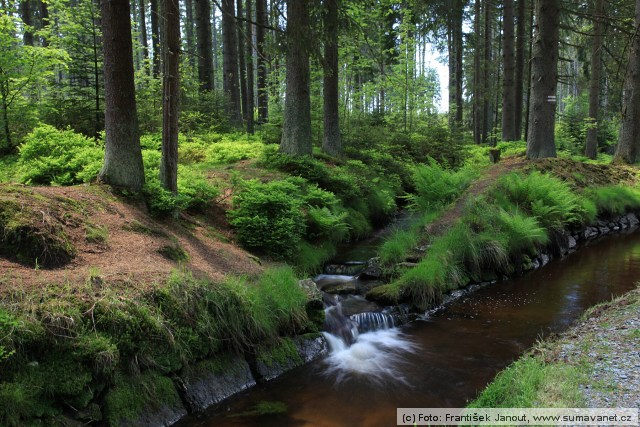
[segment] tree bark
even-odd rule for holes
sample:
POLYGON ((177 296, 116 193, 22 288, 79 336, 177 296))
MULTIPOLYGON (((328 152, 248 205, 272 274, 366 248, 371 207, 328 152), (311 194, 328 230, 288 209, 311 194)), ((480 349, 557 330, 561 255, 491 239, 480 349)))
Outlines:
POLYGON ((210 16, 211 12, 210 0, 195 0, 196 24, 196 39, 198 59, 198 76, 200 92, 208 92, 213 90, 213 53, 210 16))
POLYGON ((323 96, 324 106, 324 126, 322 150, 326 153, 335 156, 340 156, 342 153, 342 145, 339 124, 339 87, 338 28, 339 21, 338 20, 339 0, 324 0, 324 7, 325 11, 324 22, 325 37, 324 54, 323 96))
MULTIPOLYGON (((41 28, 44 29, 49 26, 49 16, 48 5, 46 1, 40 0, 39 3, 41 22, 41 28)), ((48 39, 44 36, 42 36, 41 41, 43 47, 48 47, 49 45, 48 39)))
POLYGON ((258 107, 258 123, 266 123, 268 119, 268 100, 267 77, 268 74, 265 47, 265 27, 267 24, 267 19, 266 0, 256 0, 256 19, 257 23, 256 30, 257 62, 257 85, 258 107))
POLYGON ((252 21, 253 11, 252 0, 246 0, 246 14, 248 19, 246 23, 246 37, 249 42, 246 45, 246 52, 247 88, 247 108, 245 118, 247 125, 247 131, 250 135, 254 133, 254 120, 255 98, 255 94, 254 87, 255 83, 254 78, 254 60, 253 35, 254 33, 252 21))
POLYGON ((129 0, 100 0, 101 8, 104 56, 105 114, 105 153, 104 164, 99 176, 99 180, 108 184, 136 192, 140 191, 144 184, 144 172, 139 137, 135 93, 129 0))
MULTIPOLYGON (((192 70, 198 69, 199 54, 195 32, 196 32, 199 25, 198 18, 198 14, 197 10, 194 17, 194 10, 197 6, 197 0, 190 0, 184 0, 185 14, 186 19, 185 24, 185 34, 186 44, 187 62, 192 70), (196 2, 194 6, 194 1, 196 2)), ((206 17, 207 23, 209 20, 209 16, 206 17)), ((209 4, 209 14, 211 8, 209 4)), ((207 0, 207 4, 210 2, 207 0)))
POLYGON ((483 111, 482 104, 483 99, 482 66, 482 60, 481 37, 482 32, 481 23, 481 4, 480 0, 475 0, 474 5, 474 82, 473 87, 474 91, 473 98, 473 130, 474 142, 479 145, 482 141, 482 128, 483 120, 482 115, 483 111))
POLYGON ((310 99, 310 83, 309 52, 307 48, 310 42, 308 37, 309 21, 309 2, 297 0, 287 0, 287 22, 286 37, 287 43, 286 66, 286 94, 284 112, 283 133, 279 151, 283 153, 296 156, 312 155, 310 99))
POLYGON ((449 104, 450 127, 454 133, 461 132, 463 112, 462 84, 463 74, 463 32, 462 28, 463 18, 463 5, 460 0, 456 0, 451 7, 449 21, 448 41, 449 49, 449 71, 450 75, 449 80, 449 104))
POLYGON ((146 22, 146 15, 145 0, 139 0, 139 13, 140 35, 140 39, 143 49, 143 57, 146 63, 149 58, 149 48, 147 35, 146 22))
POLYGON ((243 17, 244 19, 243 4, 243 0, 237 0, 237 9, 236 13, 239 18, 236 22, 237 27, 238 39, 239 76, 240 78, 240 94, 242 118, 244 120, 247 114, 247 94, 246 71, 246 60, 245 56, 246 50, 245 46, 246 42, 242 22, 243 17))
POLYGON ((534 37, 532 57, 531 94, 531 105, 527 146, 527 158, 532 159, 551 157, 556 157, 556 150, 554 137, 557 78, 557 67, 559 48, 559 0, 537 0, 535 13, 537 30, 534 37))
POLYGON ((161 55, 160 42, 160 32, 158 18, 158 0, 150 0, 151 31, 151 39, 152 43, 153 51, 152 74, 154 78, 158 77, 160 73, 160 59, 161 55))
POLYGON ((590 125, 587 131, 587 135, 585 149, 585 156, 591 159, 596 159, 597 156, 599 116, 600 84, 602 65, 601 61, 602 57, 601 53, 602 51, 604 7, 604 0, 595 0, 593 19, 593 35, 591 57, 591 73, 589 87, 589 115, 590 125))
POLYGON ((515 131, 516 139, 520 140, 522 136, 522 126, 524 98, 524 80, 525 58, 525 49, 526 43, 525 39, 526 29, 526 22, 527 0, 517 0, 517 26, 516 31, 517 35, 515 53, 515 73, 514 77, 515 83, 515 131))
POLYGON ((235 9, 233 0, 222 0, 222 22, 223 44, 223 89, 229 101, 229 116, 232 124, 237 126, 242 123, 239 86, 238 69, 238 51, 237 34, 235 18, 235 9))
POLYGON ((635 29, 625 77, 621 127, 619 133, 618 145, 613 160, 618 163, 634 163, 638 161, 638 155, 640 151, 640 91, 640 0, 636 0, 635 21, 635 29))
POLYGON ((179 83, 180 27, 180 14, 177 0, 164 0, 164 6, 163 15, 164 21, 163 78, 163 121, 162 144, 162 154, 160 168, 160 180, 164 188, 177 195, 178 131, 178 123, 180 91, 179 83))
POLYGON ((23 33, 23 42, 25 45, 34 46, 33 23, 31 7, 31 0, 21 0, 20 5, 21 18, 23 22, 26 27, 23 33))
POLYGON ((484 95, 483 106, 483 119, 482 142, 487 144, 488 140, 488 136, 491 129, 491 119, 492 113, 490 92, 491 94, 491 83, 492 45, 491 41, 492 37, 492 31, 491 24, 493 17, 493 7, 491 0, 484 0, 484 30, 483 34, 484 42, 483 52, 484 58, 483 64, 484 68, 483 73, 484 86, 483 91, 484 95))
POLYGON ((513 141, 517 139, 516 134, 516 130, 515 101, 516 97, 515 90, 515 72, 514 19, 514 5, 513 0, 504 0, 503 13, 503 80, 502 103, 502 141, 513 141))

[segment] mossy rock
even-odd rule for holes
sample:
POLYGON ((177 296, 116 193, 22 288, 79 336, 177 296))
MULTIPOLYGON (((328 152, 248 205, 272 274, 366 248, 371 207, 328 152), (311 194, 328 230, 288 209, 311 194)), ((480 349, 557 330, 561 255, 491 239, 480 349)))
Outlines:
POLYGON ((50 268, 57 267, 67 264, 75 255, 76 251, 64 230, 63 223, 58 216, 56 202, 36 195, 25 190, 3 187, 0 191, 0 255, 30 266, 50 268))
POLYGON ((398 288, 398 287, 391 284, 386 285, 378 286, 370 290, 366 295, 366 299, 372 301, 377 302, 383 305, 396 305, 401 302, 402 297, 401 293, 398 288))

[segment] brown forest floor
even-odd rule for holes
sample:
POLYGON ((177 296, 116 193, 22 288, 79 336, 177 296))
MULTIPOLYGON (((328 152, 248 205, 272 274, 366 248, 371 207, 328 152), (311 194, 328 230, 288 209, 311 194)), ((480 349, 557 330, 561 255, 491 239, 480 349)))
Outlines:
MULTIPOLYGON (((31 206, 41 213, 43 222, 55 222, 63 225, 63 229, 76 250, 76 255, 69 263, 61 267, 48 269, 30 266, 0 256, 0 296, 14 291, 38 292, 50 286, 63 286, 73 292, 82 290, 92 277, 99 277, 99 282, 105 286, 134 288, 140 290, 162 283, 172 271, 185 267, 196 276, 220 281, 226 274, 256 275, 263 271, 257 259, 228 241, 231 234, 222 209, 214 207, 208 212, 197 217, 184 214, 178 219, 157 220, 147 215, 145 207, 124 202, 112 195, 106 187, 92 185, 69 187, 34 187, 12 186, 28 189, 28 195, 22 194, 18 196, 21 203, 31 206), (174 261, 160 254, 159 250, 166 246, 174 246, 178 244, 188 255, 188 261, 182 263, 174 261), (87 225, 106 227, 107 239, 103 242, 93 242, 87 239, 87 225)), ((7 190, 10 186, 0 186, 0 190, 7 190)))
MULTIPOLYGON (((0 202, 11 196, 38 214, 33 221, 59 224, 75 248, 77 255, 67 264, 58 268, 37 268, 0 256, 0 297, 16 291, 38 293, 52 286, 57 287, 63 286, 71 292, 82 293, 93 276, 103 286, 141 290, 163 283, 173 270, 185 268, 198 277, 206 277, 218 282, 229 274, 254 276, 264 270, 257 258, 233 244, 233 233, 226 221, 226 211, 229 207, 230 190, 222 192, 224 198, 206 212, 196 216, 183 214, 177 219, 159 220, 150 216, 143 204, 126 202, 111 194, 107 187, 97 185, 68 187, 30 187, 11 185, 0 185, 0 202), (186 262, 176 262, 160 254, 160 248, 179 245, 189 256, 186 262), (106 242, 92 242, 87 239, 87 226, 106 227, 106 242)), ((444 214, 425 229, 430 236, 441 234, 461 216, 467 200, 484 192, 503 174, 528 168, 549 172, 581 188, 592 186, 637 181, 637 170, 630 167, 586 164, 564 159, 548 159, 530 162, 521 157, 509 157, 488 168, 444 214)), ((224 176, 216 176, 218 180, 227 181, 224 176)))

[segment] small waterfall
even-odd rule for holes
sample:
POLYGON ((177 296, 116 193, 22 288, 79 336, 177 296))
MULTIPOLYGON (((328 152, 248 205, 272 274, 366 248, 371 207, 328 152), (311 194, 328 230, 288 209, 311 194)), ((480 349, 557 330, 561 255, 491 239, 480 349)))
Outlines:
POLYGON ((395 321, 393 316, 384 313, 376 312, 365 312, 352 315, 350 317, 357 325, 358 330, 360 333, 369 332, 385 329, 389 329, 395 327, 395 321))
POLYGON ((399 374, 401 365, 404 361, 404 354, 416 351, 417 346, 406 338, 399 329, 395 327, 396 322, 393 315, 379 312, 365 312, 346 316, 343 312, 341 304, 338 302, 325 309, 325 336, 330 348, 330 354, 326 361, 327 366, 326 373, 335 377, 338 383, 347 380, 353 375, 364 375, 373 382, 382 384, 392 381, 407 383, 406 379, 399 374))

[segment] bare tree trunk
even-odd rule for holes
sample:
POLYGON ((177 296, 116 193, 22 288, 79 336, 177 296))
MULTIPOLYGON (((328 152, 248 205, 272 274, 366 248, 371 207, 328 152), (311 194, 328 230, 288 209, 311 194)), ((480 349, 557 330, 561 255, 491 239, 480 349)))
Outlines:
POLYGON ((635 30, 625 77, 621 127, 620 128, 617 150, 614 156, 614 162, 621 163, 634 163, 638 161, 638 155, 640 151, 640 82, 640 0, 636 0, 635 21, 635 30))
POLYGON ((100 84, 99 50, 99 36, 97 30, 98 22, 98 18, 95 13, 94 4, 93 0, 90 1, 90 9, 92 22, 91 24, 92 32, 93 54, 94 88, 94 133, 95 137, 98 137, 102 129, 101 122, 101 118, 103 115, 101 109, 100 84))
POLYGON ((455 121, 460 130, 462 130, 463 114, 463 80, 464 76, 463 69, 463 15, 464 5, 462 0, 458 0, 455 4, 455 20, 454 24, 455 28, 453 42, 455 49, 455 83, 456 87, 455 94, 456 107, 455 116, 455 121))
POLYGON ((525 56, 526 10, 527 0, 517 0, 517 27, 516 31, 517 35, 515 53, 515 74, 514 78, 515 82, 515 133, 516 139, 520 140, 522 136, 522 128, 524 93, 524 78, 525 56))
POLYGON ((31 0, 21 0, 20 5, 21 18, 24 24, 27 28, 23 31, 23 43, 26 45, 33 46, 34 42, 33 29, 33 23, 31 7, 31 0))
POLYGON ((280 146, 280 151, 286 154, 297 156, 312 155, 310 97, 310 76, 308 44, 311 42, 308 37, 309 21, 309 5, 306 1, 294 0, 287 0, 287 26, 286 35, 287 43, 286 66, 286 92, 282 140, 280 146))
POLYGON ((198 57, 198 76, 200 92, 208 92, 213 90, 213 53, 210 16, 211 12, 210 0, 195 0, 196 24, 196 41, 198 57))
POLYGON ((322 148, 324 152, 334 156, 338 156, 342 154, 342 145, 339 124, 339 77, 338 73, 339 69, 338 46, 338 20, 339 0, 324 0, 325 13, 324 22, 325 39, 324 52, 324 78, 323 82, 324 118, 324 128, 322 148))
POLYGON ((556 157, 556 150, 554 136, 557 81, 557 68, 559 48, 559 0, 537 0, 535 13, 537 29, 534 38, 532 57, 531 98, 531 105, 527 146, 527 158, 532 159, 551 157, 556 157))
MULTIPOLYGON (((44 29, 49 26, 49 18, 48 5, 46 1, 40 0, 39 3, 41 22, 41 28, 44 29)), ((43 47, 48 47, 49 44, 48 40, 45 36, 41 36, 41 42, 43 47)))
POLYGON ((504 0, 503 15, 503 80, 502 103, 502 141, 513 141, 517 139, 516 134, 515 124, 516 119, 515 114, 515 101, 516 97, 515 92, 515 58, 514 35, 514 5, 513 0, 504 0))
POLYGON ((135 95, 130 11, 129 0, 101 0, 101 8, 104 54, 105 102, 105 128, 106 132, 104 165, 99 175, 99 181, 136 192, 141 190, 144 184, 144 174, 139 135, 135 95))
POLYGON ((533 46, 534 14, 532 9, 529 15, 529 40, 527 54, 528 61, 527 70, 527 77, 525 82, 527 82, 526 89, 527 94, 526 97, 526 109, 525 113, 524 140, 527 141, 528 139, 529 124, 531 101, 531 86, 532 64, 531 57, 532 59, 533 46))
POLYGON ((139 13, 140 35, 140 39, 143 49, 143 57, 146 62, 149 58, 149 48, 147 36, 146 21, 146 15, 145 0, 139 0, 139 13))
POLYGON ((237 0, 237 16, 241 19, 237 19, 238 49, 239 66, 240 88, 240 94, 242 118, 246 118, 247 112, 247 94, 246 71, 246 60, 245 56, 246 50, 246 42, 242 22, 242 18, 244 17, 243 6, 243 0, 237 0))
POLYGON ((240 99, 238 71, 238 52, 237 33, 235 15, 235 9, 233 0, 222 0, 222 22, 223 44, 223 89, 229 100, 229 113, 230 119, 233 125, 240 125, 242 121, 240 99))
MULTIPOLYGON (((196 53, 197 47, 196 35, 194 33, 194 23, 196 28, 196 33, 199 25, 198 18, 198 14, 197 9, 194 18, 194 11, 197 7, 197 0, 189 0, 184 0, 185 14, 186 16, 185 29, 186 49, 187 59, 189 66, 192 70, 197 68, 197 57, 200 53, 196 53), (195 1, 196 5, 194 5, 194 1, 195 1)), ((209 21, 209 17, 207 16, 206 20, 209 21)), ((207 4, 210 2, 207 0, 207 4)))
POLYGON ((0 96, 1 100, 0 104, 2 108, 2 112, 4 137, 5 147, 0 146, 0 154, 8 154, 14 150, 9 123, 8 108, 8 104, 7 99, 9 95, 8 82, 5 82, 0 89, 0 96))
POLYGON ((180 16, 178 0, 164 0, 163 16, 164 20, 163 78, 163 120, 162 143, 162 154, 160 168, 160 180, 164 188, 173 193, 177 193, 178 132, 178 123, 180 91, 179 77, 180 33, 180 16))
POLYGON ((483 122, 482 143, 488 143, 488 136, 491 129, 491 118, 492 114, 491 105, 491 99, 490 95, 491 91, 491 83, 492 45, 491 41, 492 37, 492 31, 491 24, 493 17, 493 6, 491 0, 485 0, 484 5, 484 30, 483 34, 484 38, 484 46, 483 50, 484 58, 483 64, 484 68, 483 73, 484 86, 483 90, 484 94, 483 111, 483 122))
POLYGON ((602 63, 601 64, 602 57, 601 53, 602 51, 604 7, 604 0, 595 0, 595 6, 593 18, 593 29, 594 33, 592 42, 591 63, 591 70, 589 94, 589 115, 591 126, 588 126, 585 150, 585 156, 595 160, 597 156, 599 115, 600 86, 602 63))
POLYGON ((151 39, 152 43, 153 51, 152 74, 154 78, 158 77, 160 73, 160 59, 161 55, 160 42, 160 32, 158 18, 158 0, 150 0, 151 29, 151 39))
POLYGON ((268 112, 267 65, 265 47, 265 27, 267 23, 267 19, 266 0, 256 0, 256 19, 257 23, 256 30, 257 60, 257 84, 258 106, 258 123, 266 123, 268 119, 268 112))
POLYGON ((473 99, 473 130, 474 142, 479 145, 482 141, 482 128, 483 120, 482 115, 483 111, 482 104, 483 100, 482 79, 482 61, 481 38, 482 31, 481 26, 481 4, 480 0, 475 0, 474 5, 474 82, 473 86, 474 90, 473 99))
POLYGON ((254 76, 254 62, 253 35, 254 31, 252 22, 251 24, 253 13, 252 0, 246 0, 246 14, 248 19, 246 25, 246 35, 248 42, 246 45, 246 58, 247 62, 246 66, 247 74, 247 107, 245 117, 247 125, 247 131, 250 135, 254 133, 254 111, 255 107, 254 76))

